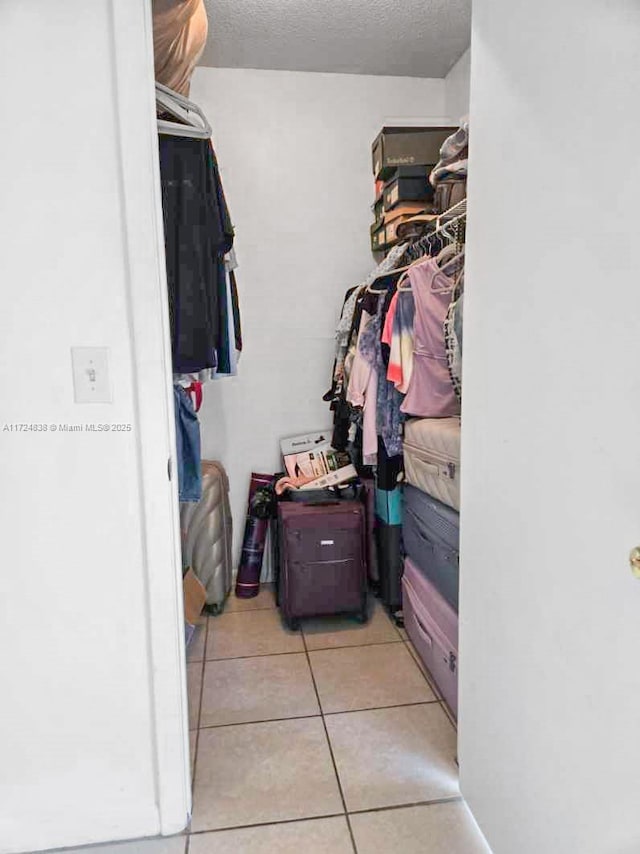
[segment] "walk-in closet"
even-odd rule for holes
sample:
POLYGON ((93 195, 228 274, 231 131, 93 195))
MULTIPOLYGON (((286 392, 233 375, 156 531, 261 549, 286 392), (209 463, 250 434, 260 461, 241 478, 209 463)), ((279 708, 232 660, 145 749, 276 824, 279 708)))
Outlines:
POLYGON ((640 642, 640 508, 636 364, 640 362, 636 205, 640 176, 632 151, 612 179, 617 139, 635 140, 640 18, 635 0, 521 4, 500 0, 408 0, 402 4, 248 0, 3 0, 0 4, 2 163, 0 280, 7 292, 0 323, 0 489, 2 496, 0 854, 63 850, 75 854, 628 854, 640 850, 638 809, 640 678, 628 658, 640 642))

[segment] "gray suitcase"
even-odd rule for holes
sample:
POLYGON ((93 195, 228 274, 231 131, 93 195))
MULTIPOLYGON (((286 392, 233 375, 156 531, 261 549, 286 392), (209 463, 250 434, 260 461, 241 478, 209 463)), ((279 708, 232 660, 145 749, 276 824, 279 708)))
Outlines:
POLYGON ((202 499, 197 503, 182 503, 180 509, 182 540, 183 566, 190 567, 206 589, 206 609, 213 614, 221 613, 231 588, 232 580, 232 520, 230 507, 228 478, 224 468, 218 461, 202 461, 203 482, 202 499))
POLYGON ((458 609, 459 563, 459 513, 431 496, 408 484, 405 487, 405 497, 403 521, 404 550, 416 566, 457 613, 458 609))

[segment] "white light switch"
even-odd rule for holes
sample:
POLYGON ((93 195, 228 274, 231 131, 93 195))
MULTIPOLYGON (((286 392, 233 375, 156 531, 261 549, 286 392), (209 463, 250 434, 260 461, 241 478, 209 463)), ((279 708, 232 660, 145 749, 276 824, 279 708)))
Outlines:
POLYGON ((74 399, 76 403, 112 403, 112 398, 108 362, 109 348, 103 347, 71 347, 74 389, 74 399))

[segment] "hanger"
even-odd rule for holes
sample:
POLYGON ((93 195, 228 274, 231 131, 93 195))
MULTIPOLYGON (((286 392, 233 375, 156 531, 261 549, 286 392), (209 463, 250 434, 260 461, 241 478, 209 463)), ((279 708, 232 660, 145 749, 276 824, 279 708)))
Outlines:
MULTIPOLYGON (((464 258, 464 248, 460 253, 454 245, 448 245, 435 258, 436 262, 443 273, 445 268, 461 262, 464 258)), ((410 268, 424 261, 424 258, 418 258, 408 266, 398 282, 397 289, 398 292, 404 292, 411 291, 412 287, 410 281, 408 287, 403 283, 409 279, 407 272, 410 268)), ((457 277, 450 289, 448 286, 443 290, 454 290, 461 278, 464 272, 463 266, 458 273, 457 277)))
POLYGON ((406 265, 389 270, 383 273, 378 274, 369 284, 365 289, 366 292, 376 294, 386 293, 389 289, 389 287, 384 285, 382 289, 377 289, 373 287, 376 282, 380 282, 386 279, 392 278, 390 284, 394 285, 398 277, 398 276, 408 269, 410 265, 406 265))
POLYGON ((164 113, 168 113, 180 121, 175 122, 162 119, 157 119, 158 133, 191 138, 206 139, 211 137, 212 129, 203 112, 197 105, 162 84, 155 82, 156 107, 164 113))
POLYGON ((397 291, 400 292, 412 291, 412 287, 407 273, 404 273, 399 282, 398 281, 397 291), (409 286, 403 286, 403 282, 409 281, 409 286))
POLYGON ((388 284, 393 285, 398 275, 401 275, 404 271, 408 269, 408 266, 397 268, 381 274, 374 278, 370 284, 365 288, 366 292, 373 294, 384 294, 388 292, 389 287, 384 287, 381 289, 377 289, 373 287, 375 283, 384 279, 392 278, 392 281, 388 284))
POLYGON ((409 283, 409 286, 403 286, 403 282, 409 280, 408 271, 413 267, 425 261, 425 257, 420 257, 415 259, 412 263, 405 268, 403 274, 400 279, 397 286, 397 291, 411 291, 412 289, 411 283, 409 283))
POLYGON ((464 259, 465 253, 464 248, 458 253, 456 246, 449 246, 437 257, 439 258, 447 250, 453 250, 453 255, 444 261, 444 263, 439 265, 442 273, 450 279, 455 276, 452 285, 440 288, 433 288, 432 282, 432 290, 442 292, 450 291, 454 292, 460 281, 464 273, 464 259), (451 275, 445 272, 446 268, 451 268, 451 275), (460 265, 458 269, 457 265, 460 265))
POLYGON ((458 255, 458 251, 455 245, 451 244, 447 244, 438 254, 435 259, 438 266, 442 269, 456 256, 458 255))

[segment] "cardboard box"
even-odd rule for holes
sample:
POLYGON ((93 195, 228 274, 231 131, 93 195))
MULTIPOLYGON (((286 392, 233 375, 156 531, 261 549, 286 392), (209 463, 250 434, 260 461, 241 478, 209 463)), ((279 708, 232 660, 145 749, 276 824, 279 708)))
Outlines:
POLYGON ((427 165, 437 163, 439 159, 439 153, 443 142, 458 129, 452 125, 427 128, 384 127, 372 145, 372 164, 374 176, 377 180, 382 179, 387 180, 391 178, 396 167, 400 166, 427 165))
MULTIPOLYGON (((282 457, 286 472, 292 478, 302 473, 310 476, 313 472, 313 462, 320 453, 331 449, 332 429, 299 435, 282 439, 280 443, 282 457)), ((318 472, 318 476, 327 473, 323 470, 318 472)))
POLYGON ((428 212, 426 208, 430 207, 420 200, 400 203, 393 208, 385 212, 383 218, 385 226, 397 219, 404 217, 409 217, 428 212))
POLYGON ((384 211, 384 197, 382 193, 379 198, 375 202, 372 209, 373 209, 374 218, 375 222, 378 226, 382 224, 383 217, 384 211))
POLYGON ((342 484, 357 478, 357 472, 354 466, 350 464, 339 469, 300 487, 303 491, 315 489, 321 489, 342 484))
POLYGON ((379 252, 383 250, 385 246, 385 225, 383 220, 381 224, 377 222, 372 225, 370 230, 371 232, 371 248, 373 252, 379 252))
MULTIPOLYGON (((401 237, 398 233, 399 227, 409 220, 421 215, 419 214, 408 212, 393 217, 386 223, 385 230, 385 245, 393 245, 401 240, 401 237)), ((428 218, 432 221, 438 220, 436 215, 423 215, 426 220, 428 218)))
POLYGON ((206 601, 206 593, 205 589, 190 567, 183 576, 183 590, 185 621, 189 626, 195 626, 199 619, 206 601))
POLYGON ((395 177, 390 180, 385 187, 383 198, 383 204, 384 210, 389 210, 394 208, 397 204, 413 201, 421 201, 426 205, 433 200, 434 192, 434 188, 430 185, 426 171, 423 175, 414 177, 395 177))
POLYGON ((329 442, 333 431, 321 431, 281 439, 281 449, 285 470, 290 478, 307 477, 313 479, 299 488, 305 490, 322 488, 346 482, 357 477, 357 471, 350 461, 348 454, 334 450, 329 442))

